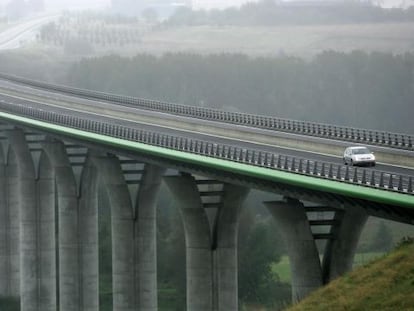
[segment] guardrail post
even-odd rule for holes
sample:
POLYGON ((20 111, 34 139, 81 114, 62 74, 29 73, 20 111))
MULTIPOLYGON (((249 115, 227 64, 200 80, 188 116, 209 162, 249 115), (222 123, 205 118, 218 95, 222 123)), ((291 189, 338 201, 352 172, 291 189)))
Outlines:
POLYGON ((380 176, 379 187, 382 188, 384 187, 384 172, 381 172, 380 176))
POLYGON ((358 182, 358 177, 357 168, 352 169, 354 170, 354 172, 352 180, 355 184, 356 183, 358 182))
POLYGON ((371 171, 370 185, 373 186, 375 186, 375 172, 373 171, 371 171))
POLYGON ((364 169, 362 174, 362 178, 361 183, 365 185, 366 185, 367 181, 366 180, 366 170, 364 169))
POLYGON ((320 176, 325 177, 325 163, 323 162, 322 164, 320 176))
POLYGON ((329 178, 333 178, 333 166, 332 162, 329 166, 328 176, 329 178))
POLYGON ((403 178, 400 174, 398 186, 398 190, 401 191, 403 190, 403 178))
POLYGON ((393 181, 394 177, 393 179, 393 174, 390 174, 388 182, 388 187, 389 189, 393 189, 394 185, 393 187, 393 181))
POLYGON ((341 172, 341 167, 339 164, 337 168, 336 178, 340 180, 342 179, 341 172))

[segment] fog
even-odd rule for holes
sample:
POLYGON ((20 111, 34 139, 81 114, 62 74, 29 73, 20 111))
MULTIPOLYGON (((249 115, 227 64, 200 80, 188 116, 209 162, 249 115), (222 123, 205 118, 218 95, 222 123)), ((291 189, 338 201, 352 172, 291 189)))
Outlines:
MULTIPOLYGON (((45 0, 43 1, 44 3, 45 9, 58 9, 81 8, 88 8, 107 7, 109 6, 111 1, 109 0, 53 0, 45 0)), ((15 2, 20 2, 22 1, 8 0, 0 0, 0 6, 4 6, 14 1, 15 2)), ((24 1, 28 3, 32 1, 24 1)), ((37 1, 33 1, 31 2, 35 2, 37 1)))
MULTIPOLYGON (((400 1, 386 0, 373 2, 301 0, 288 2, 265 0, 242 6, 245 0, 61 0, 30 1, 16 0, 0 0, 0 72, 75 87, 181 104, 285 118, 404 133, 414 133, 414 44, 414 7, 408 8, 413 0, 400 1), (397 5, 405 9, 383 10, 379 5, 390 7, 397 5)), ((278 273, 270 270, 286 253, 270 218, 256 203, 264 200, 257 198, 246 204, 248 212, 242 215, 240 226, 239 299, 242 306, 280 306, 290 299, 289 279, 279 278, 278 273), (248 255, 253 248, 266 259, 255 262, 259 256, 248 255)), ((160 199, 157 234, 159 248, 158 269, 160 291, 159 310, 185 310, 184 242, 180 217, 169 196, 163 194, 160 199)), ((369 219, 357 253, 386 252, 405 235, 414 235, 414 230, 384 221, 379 232, 377 219, 369 219)), ((107 223, 100 226, 100 262, 102 286, 109 291, 100 293, 101 311, 111 310, 111 282, 110 221, 107 217, 107 223)))

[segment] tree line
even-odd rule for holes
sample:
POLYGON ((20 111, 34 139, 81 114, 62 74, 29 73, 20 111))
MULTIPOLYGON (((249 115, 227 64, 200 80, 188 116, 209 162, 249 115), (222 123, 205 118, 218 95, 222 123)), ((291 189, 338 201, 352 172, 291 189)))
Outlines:
POLYGON ((129 17, 121 15, 113 15, 90 12, 84 12, 72 13, 68 12, 63 14, 57 22, 51 22, 41 27, 40 31, 37 37, 38 41, 47 44, 58 46, 62 46, 67 53, 74 55, 91 53, 95 47, 103 48, 106 47, 116 47, 141 43, 141 38, 146 26, 136 18, 129 17))
POLYGON ((414 90, 414 54, 395 55, 382 53, 368 53, 356 51, 348 54, 330 51, 322 53, 310 61, 292 57, 264 58, 253 58, 237 54, 227 54, 203 56, 191 54, 167 54, 159 57, 142 54, 131 58, 126 58, 114 55, 97 58, 84 59, 70 68, 64 82, 78 87, 177 103, 273 116, 278 117, 397 132, 414 133, 414 123, 412 123, 414 90))
POLYGON ((399 22, 414 22, 414 6, 407 9, 384 9, 380 7, 372 5, 366 2, 348 1, 329 3, 311 3, 307 4, 304 2, 293 3, 267 0, 253 3, 248 3, 238 8, 230 8, 223 10, 213 10, 209 11, 201 10, 194 11, 188 8, 182 8, 176 11, 170 18, 163 22, 163 26, 225 25, 250 26, 270 26, 280 25, 339 24, 370 23, 399 22))

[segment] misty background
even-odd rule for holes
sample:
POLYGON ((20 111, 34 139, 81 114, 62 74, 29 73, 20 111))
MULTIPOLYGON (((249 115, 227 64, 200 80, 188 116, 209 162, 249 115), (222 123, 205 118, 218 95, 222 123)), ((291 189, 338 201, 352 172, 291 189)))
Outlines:
MULTIPOLYGON (((170 102, 303 120, 414 134, 414 0, 341 1, 333 0, 282 1, 210 0, 69 0, 0 0, 0 71, 49 82, 170 102)), ((290 301, 290 272, 284 246, 269 214, 258 202, 268 199, 276 199, 274 195, 253 191, 245 204, 239 231, 239 297, 241 310, 280 310, 290 301)), ((185 310, 185 248, 182 225, 177 208, 164 187, 161 192, 157 220, 159 310, 185 310)), ((371 217, 362 235, 355 264, 359 265, 388 251, 405 235, 414 235, 413 227, 371 217)), ((101 310, 112 310, 110 212, 103 206, 100 215, 100 296, 101 310)), ((0 309, 14 305, 9 300, 3 306, 0 298, 0 309)))

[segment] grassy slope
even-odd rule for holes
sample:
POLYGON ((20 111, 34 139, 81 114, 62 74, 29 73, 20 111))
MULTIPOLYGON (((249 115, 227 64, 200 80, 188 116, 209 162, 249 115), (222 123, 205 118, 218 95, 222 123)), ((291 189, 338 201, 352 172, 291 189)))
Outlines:
POLYGON ((308 310, 402 310, 414 310, 414 244, 402 247, 382 258, 378 259, 367 265, 357 269, 343 277, 330 283, 330 284, 314 293, 305 299, 300 303, 288 309, 289 311, 308 310))
MULTIPOLYGON (((288 256, 286 255, 281 257, 281 260, 277 263, 272 263, 272 272, 276 274, 282 282, 289 283, 291 282, 291 274, 288 256)), ((354 267, 358 267, 368 263, 377 258, 382 256, 384 253, 374 252, 369 252, 367 253, 359 253, 355 254, 354 263, 354 267)))

